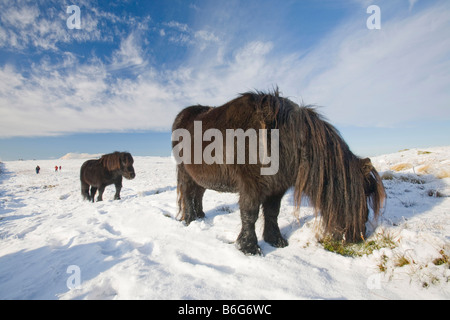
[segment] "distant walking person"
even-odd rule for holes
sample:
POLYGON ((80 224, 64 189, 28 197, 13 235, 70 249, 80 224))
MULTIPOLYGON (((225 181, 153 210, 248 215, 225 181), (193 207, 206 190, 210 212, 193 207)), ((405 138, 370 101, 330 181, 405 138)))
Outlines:
POLYGON ((55 172, 59 171, 58 170, 58 166, 55 166, 55 172))
POLYGON ((36 174, 39 174, 40 169, 39 165, 34 169, 36 170, 36 174))

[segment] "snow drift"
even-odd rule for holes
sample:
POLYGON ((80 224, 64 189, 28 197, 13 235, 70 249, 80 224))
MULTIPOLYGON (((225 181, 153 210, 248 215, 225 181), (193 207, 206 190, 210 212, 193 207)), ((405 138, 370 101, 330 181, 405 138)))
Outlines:
POLYGON ((383 217, 378 221, 370 222, 372 232, 366 241, 388 234, 394 245, 379 248, 368 254, 356 257, 345 256, 325 250, 314 234, 319 225, 311 207, 304 206, 296 213, 291 191, 283 198, 279 221, 281 232, 289 241, 289 246, 282 249, 273 248, 261 240, 262 226, 258 220, 257 229, 263 256, 244 256, 234 245, 240 226, 238 195, 207 191, 204 198, 205 219, 193 222, 188 228, 177 220, 175 163, 169 158, 135 157, 136 179, 124 182, 120 201, 113 201, 114 188, 108 187, 103 196, 104 201, 92 204, 81 200, 79 170, 84 160, 76 155, 57 160, 3 162, 0 182, 0 299, 450 299, 450 271, 448 259, 450 252, 450 179, 447 173, 450 166, 450 147, 409 150, 372 158, 373 163, 384 179, 388 199, 383 217), (56 161, 63 169, 54 173, 56 161), (35 173, 36 164, 42 168, 40 174, 35 173))

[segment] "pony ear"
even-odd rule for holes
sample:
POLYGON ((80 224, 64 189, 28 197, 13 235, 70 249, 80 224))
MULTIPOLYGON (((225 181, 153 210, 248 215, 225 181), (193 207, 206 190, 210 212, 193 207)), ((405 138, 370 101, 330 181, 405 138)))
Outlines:
POLYGON ((120 158, 120 160, 124 166, 134 165, 133 164, 134 161, 130 153, 124 152, 126 153, 121 153, 120 158))
POLYGON ((374 167, 372 164, 370 158, 360 159, 361 169, 365 177, 368 177, 375 168, 374 167))

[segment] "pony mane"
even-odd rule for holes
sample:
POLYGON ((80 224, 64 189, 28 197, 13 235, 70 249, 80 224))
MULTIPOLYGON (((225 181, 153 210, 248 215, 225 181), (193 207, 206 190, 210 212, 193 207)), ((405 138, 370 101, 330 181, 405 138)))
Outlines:
POLYGON ((123 155, 126 155, 125 160, 126 164, 130 163, 131 165, 130 161, 131 155, 128 153, 123 153, 119 152, 115 152, 110 154, 106 154, 102 156, 99 160, 100 164, 104 167, 109 171, 111 171, 120 170, 121 168, 120 162, 123 155))
POLYGON ((368 217, 368 203, 372 208, 376 219, 379 215, 385 196, 383 185, 377 172, 368 159, 362 159, 353 154, 347 144, 340 135, 339 131, 326 121, 311 107, 301 107, 295 114, 295 123, 299 131, 299 152, 300 162, 295 184, 295 191, 294 195, 296 207, 300 207, 302 200, 302 195, 306 195, 317 215, 320 212, 325 233, 331 235, 335 238, 353 242, 364 239, 365 227, 368 217), (366 190, 365 185, 370 185, 371 190, 366 190))
POLYGON ((254 102, 253 106, 256 108, 254 117, 260 120, 261 129, 274 129, 278 128, 278 119, 280 111, 284 109, 284 99, 280 97, 280 93, 278 87, 275 87, 272 91, 266 92, 261 91, 257 90, 244 93, 240 94, 238 99, 243 98, 251 98, 254 102))
POLYGON ((298 130, 297 123, 295 115, 300 109, 305 108, 314 112, 318 107, 314 105, 304 105, 303 102, 300 106, 285 97, 282 97, 278 87, 276 87, 271 91, 266 92, 257 90, 240 94, 240 97, 251 97, 254 101, 257 111, 256 116, 262 117, 266 120, 273 120, 271 129, 277 129, 284 124, 290 126, 289 130, 298 130))

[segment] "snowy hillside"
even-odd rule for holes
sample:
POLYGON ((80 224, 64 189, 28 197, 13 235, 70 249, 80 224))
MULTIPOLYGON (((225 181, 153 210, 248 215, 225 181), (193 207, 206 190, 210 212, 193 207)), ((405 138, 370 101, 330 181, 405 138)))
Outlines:
POLYGON ((101 157, 101 154, 97 154, 79 153, 68 153, 59 159, 64 160, 82 159, 95 159, 101 157))
MULTIPOLYGON (((107 187, 103 197, 105 201, 94 204, 82 201, 80 192, 79 169, 85 159, 70 159, 3 162, 0 181, 0 299, 450 299, 450 174, 450 147, 437 148, 410 150, 373 158, 373 162, 383 176, 388 196, 385 213, 378 222, 371 222, 373 232, 365 242, 381 244, 366 254, 350 256, 328 251, 315 235, 318 224, 310 207, 303 207, 295 214, 291 191, 284 196, 279 221, 281 230, 289 242, 288 248, 276 249, 259 240, 264 256, 245 256, 233 245, 241 228, 236 195, 207 191, 204 198, 205 220, 193 222, 188 228, 177 220, 175 165, 170 158, 135 157, 136 180, 124 180, 120 201, 113 201, 114 186, 107 187), (38 176, 34 170, 37 164, 42 168, 38 176), (62 171, 54 172, 55 165, 62 166, 62 171)), ((257 232, 260 240, 263 226, 258 220, 257 232)))

